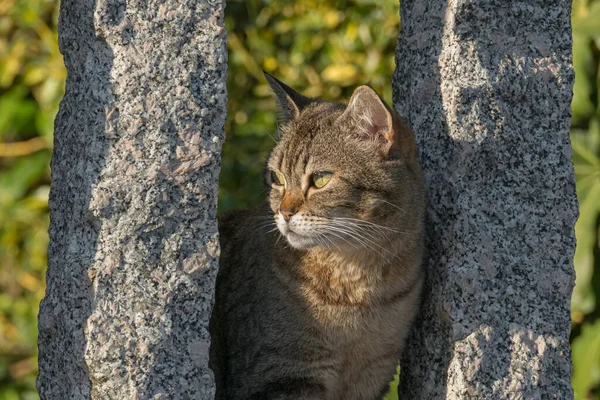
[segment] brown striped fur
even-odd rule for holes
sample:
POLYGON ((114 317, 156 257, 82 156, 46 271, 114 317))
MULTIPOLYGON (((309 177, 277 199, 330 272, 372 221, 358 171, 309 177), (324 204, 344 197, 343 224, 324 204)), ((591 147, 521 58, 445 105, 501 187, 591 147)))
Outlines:
POLYGON ((269 201, 254 209, 230 212, 222 216, 219 221, 222 251, 215 306, 211 323, 211 364, 217 383, 217 399, 293 399, 368 400, 381 398, 392 378, 407 335, 418 308, 422 283, 423 221, 425 206, 425 190, 412 133, 405 123, 386 106, 370 87, 358 87, 347 106, 305 98, 268 75, 283 114, 279 142, 268 159, 266 172, 269 201), (311 174, 320 171, 333 172, 331 180, 320 190, 311 185, 311 174), (280 187, 270 180, 272 169, 285 175, 286 184, 280 187), (279 213, 288 208, 293 215, 288 222, 279 213))

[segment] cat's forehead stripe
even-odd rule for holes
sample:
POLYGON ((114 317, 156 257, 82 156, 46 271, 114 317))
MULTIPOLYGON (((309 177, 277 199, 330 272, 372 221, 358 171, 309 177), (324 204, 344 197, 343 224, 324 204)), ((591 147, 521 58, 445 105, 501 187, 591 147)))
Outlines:
POLYGON ((283 172, 284 170, 285 163, 286 159, 285 157, 285 153, 284 152, 280 158, 278 165, 278 169, 283 172))
POLYGON ((313 156, 315 152, 321 153, 328 150, 321 147, 332 143, 327 140, 323 140, 323 136, 336 137, 330 130, 334 128, 336 116, 343 111, 344 106, 325 103, 321 103, 303 111, 300 117, 289 126, 285 133, 283 146, 281 150, 279 161, 279 169, 285 174, 289 184, 296 186, 301 186, 305 175, 309 172, 309 167, 314 160, 313 156))
POLYGON ((304 140, 300 140, 300 138, 296 138, 293 158, 290 158, 290 164, 289 168, 290 172, 293 176, 294 185, 301 186, 301 182, 304 171, 304 164, 305 156, 308 152, 308 148, 311 142, 304 140))

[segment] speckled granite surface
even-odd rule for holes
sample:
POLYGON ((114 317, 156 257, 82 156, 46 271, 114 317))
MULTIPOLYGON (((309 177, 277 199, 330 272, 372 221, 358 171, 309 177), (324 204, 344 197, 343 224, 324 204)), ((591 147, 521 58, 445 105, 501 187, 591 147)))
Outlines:
POLYGON ((47 290, 39 316, 40 374, 37 387, 43 399, 211 399, 214 392, 212 374, 207 366, 209 343, 208 325, 219 254, 216 223, 217 185, 226 108, 227 59, 222 0, 185 1, 62 0, 60 20, 60 45, 68 71, 66 93, 56 120, 50 203, 51 217, 47 290))
POLYGON ((396 59, 398 67, 394 79, 394 105, 416 133, 429 187, 427 270, 429 277, 422 314, 411 337, 402 368, 401 399, 572 399, 570 382, 571 366, 569 343, 570 322, 569 303, 574 281, 573 258, 575 243, 573 227, 578 214, 569 139, 570 105, 574 75, 571 59, 570 2, 483 0, 479 1, 401 1, 402 29, 396 59))

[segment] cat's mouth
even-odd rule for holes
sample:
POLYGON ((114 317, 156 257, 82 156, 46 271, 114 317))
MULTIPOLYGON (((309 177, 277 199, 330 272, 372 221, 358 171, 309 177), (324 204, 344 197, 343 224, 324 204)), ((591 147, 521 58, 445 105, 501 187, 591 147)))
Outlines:
POLYGON ((281 233, 292 247, 299 250, 305 250, 318 245, 318 241, 310 236, 301 234, 293 230, 292 224, 287 222, 280 216, 277 222, 277 225, 281 233))
POLYGON ((310 237, 301 235, 288 229, 286 234, 284 234, 289 244, 293 247, 299 250, 305 250, 318 245, 317 241, 310 237))

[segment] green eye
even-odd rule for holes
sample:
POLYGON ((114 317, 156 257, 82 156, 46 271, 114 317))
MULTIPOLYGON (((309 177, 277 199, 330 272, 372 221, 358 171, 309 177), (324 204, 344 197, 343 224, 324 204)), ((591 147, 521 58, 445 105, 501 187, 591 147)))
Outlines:
POLYGON ((325 186, 330 180, 333 174, 334 173, 328 172, 318 172, 312 175, 312 181, 314 186, 319 189, 325 186))
POLYGON ((271 180, 274 184, 282 186, 285 184, 285 180, 284 175, 276 171, 271 171, 271 180))

